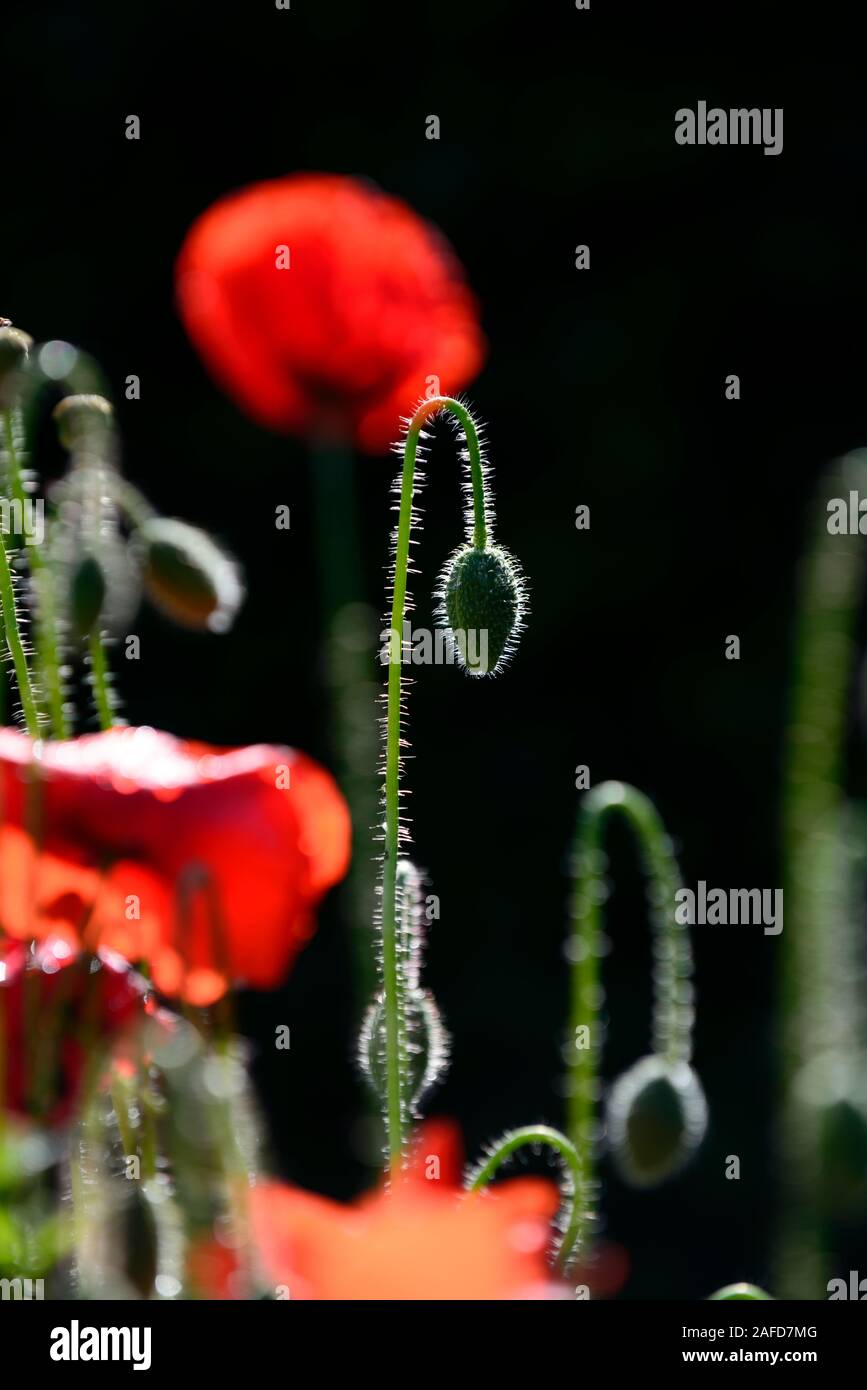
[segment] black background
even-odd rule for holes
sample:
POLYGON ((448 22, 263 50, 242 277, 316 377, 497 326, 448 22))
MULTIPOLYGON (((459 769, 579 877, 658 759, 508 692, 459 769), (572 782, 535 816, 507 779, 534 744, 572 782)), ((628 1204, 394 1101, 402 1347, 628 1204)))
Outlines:
MULTIPOLYGON (((501 538, 521 559, 532 584, 532 618, 513 667, 500 681, 474 683, 447 668, 422 669, 410 699, 415 850, 443 904, 430 949, 429 978, 454 1035, 454 1064, 432 1107, 461 1121, 469 1156, 507 1125, 562 1118, 558 1084, 567 981, 562 955, 575 766, 635 783, 653 797, 675 838, 688 882, 769 887, 778 884, 778 802, 794 587, 807 499, 824 462, 867 440, 862 331, 867 306, 862 205, 867 134, 862 75, 846 36, 787 30, 727 7, 715 25, 595 1, 587 14, 565 0, 538 7, 481 0, 391 10, 344 0, 295 0, 287 13, 262 0, 232 7, 154 4, 13 7, 4 21, 0 310, 39 339, 68 338, 100 359, 118 399, 126 470, 161 509, 211 527, 246 564, 250 597, 230 636, 189 637, 144 612, 137 621, 144 655, 121 672, 126 718, 221 744, 284 740, 330 760, 322 681, 312 505, 305 446, 260 432, 214 388, 185 337, 173 309, 172 264, 188 225, 217 195, 253 180, 309 168, 370 177, 443 227, 481 302, 490 360, 468 394, 488 424, 501 538), (775 159, 756 148, 682 148, 674 143, 674 110, 697 103, 785 108, 784 153, 775 159), (141 401, 122 400, 126 374, 141 375, 141 401), (591 245, 591 271, 574 270, 575 244, 591 245), (273 528, 278 503, 292 506, 291 533, 273 528), (591 531, 574 530, 577 504, 591 505, 591 531), (724 400, 724 378, 740 375, 742 400, 724 400), (724 660, 726 635, 741 636, 741 661, 724 660), (143 122, 140 142, 123 138, 129 113, 143 122), (427 114, 440 115, 441 140, 425 140, 427 114)), ((734 1278, 766 1283, 774 1207, 774 979, 780 939, 741 929, 696 929, 697 1064, 712 1110, 703 1153, 684 1177, 652 1194, 632 1194, 605 1166, 605 1233, 630 1251, 629 1297, 701 1297, 734 1278), (741 1156, 742 1181, 724 1180, 725 1156, 741 1156)), ((297 1181, 345 1197, 363 1183, 349 949, 336 896, 285 990, 243 1000, 278 1168, 297 1181), (291 1053, 270 1045, 279 1022, 292 1026, 291 1053)), ((613 1077, 648 1046, 648 933, 632 849, 616 832, 607 983, 611 1028, 604 1070, 613 1077)), ((448 431, 431 458, 417 596, 420 615, 441 561, 459 539, 459 503, 448 431)), ((382 604, 393 459, 359 461, 368 598, 382 604)), ((860 778, 858 731, 853 730, 852 780, 860 778)), ((840 1267, 858 1261, 857 1231, 840 1267)))

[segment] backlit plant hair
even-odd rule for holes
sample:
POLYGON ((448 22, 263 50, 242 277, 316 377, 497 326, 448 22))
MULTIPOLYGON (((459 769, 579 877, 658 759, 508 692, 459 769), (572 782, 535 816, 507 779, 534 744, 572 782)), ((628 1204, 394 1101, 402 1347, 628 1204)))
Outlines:
MULTIPOLYGON (((400 499, 397 529, 393 536, 390 636, 386 698, 384 776, 384 843, 379 908, 379 955, 380 993, 367 1017, 361 1045, 368 1060, 366 1067, 378 1088, 384 1109, 389 1169, 394 1177, 405 1164, 412 1099, 407 1079, 410 1024, 406 1013, 414 937, 406 919, 409 876, 399 879, 402 850, 410 835, 400 809, 404 738, 403 677, 403 629, 408 608, 408 577, 413 528, 421 521, 413 503, 421 480, 416 465, 422 454, 425 424, 441 411, 450 414, 467 440, 464 450, 467 540, 448 560, 438 586, 440 618, 463 665, 469 650, 465 628, 462 634, 450 624, 468 617, 488 634, 493 647, 484 669, 466 667, 473 674, 495 674, 509 656, 526 614, 526 593, 518 564, 506 551, 492 543, 493 511, 487 467, 484 462, 477 424, 467 407, 453 398, 438 396, 423 400, 407 423, 402 446, 403 466, 395 487, 400 499)), ((437 1050, 429 1040, 427 1052, 437 1050)))
MULTIPOLYGON (((449 557, 438 584, 439 618, 449 632, 450 651, 471 675, 496 675, 511 654, 527 613, 526 588, 518 564, 505 549, 492 543, 493 517, 489 470, 484 462, 477 423, 464 403, 442 396, 423 401, 407 424, 402 450, 404 464, 396 485, 400 500, 394 544, 385 721, 384 848, 378 920, 380 991, 367 1012, 360 1039, 360 1062, 383 1105, 390 1177, 398 1180, 408 1158, 411 1121, 427 1088, 440 1076, 447 1062, 447 1041, 433 998, 419 987, 422 938, 421 880, 417 870, 402 852, 410 834, 400 809, 404 723, 403 690, 404 619, 410 606, 407 590, 412 531, 420 519, 412 503, 421 480, 416 469, 426 422, 440 412, 449 412, 465 435, 466 542, 449 557), (473 623, 486 637, 484 670, 470 662, 470 628, 456 629, 458 622, 473 623)), ((514 1154, 525 1147, 553 1149, 563 1168, 558 1266, 565 1271, 578 1251, 584 1193, 579 1156, 566 1136, 544 1124, 507 1133, 467 1174, 466 1187, 480 1193, 514 1154)))
POLYGON ((0 539, 0 646, 11 658, 24 728, 32 738, 68 739, 74 731, 75 711, 65 689, 73 658, 84 656, 98 724, 104 731, 116 722, 117 702, 105 647, 109 638, 122 630, 133 612, 141 586, 150 600, 175 622, 190 627, 226 631, 244 599, 239 567, 206 533, 183 522, 161 516, 120 472, 118 433, 103 374, 92 357, 69 344, 55 341, 34 346, 29 336, 0 319, 0 493, 6 512, 19 518, 0 539), (61 446, 68 452, 67 472, 36 505, 44 515, 44 538, 23 535, 37 478, 29 465, 43 398, 49 392, 62 395, 52 413, 61 446), (33 640, 25 643, 25 626, 32 614, 33 640))
POLYGON ((647 894, 654 946, 652 1052, 628 1069, 610 1088, 607 1106, 608 1135, 615 1160, 623 1176, 636 1186, 650 1186, 671 1175, 689 1159, 705 1134, 707 1110, 702 1088, 691 1066, 693 1013, 692 956, 688 926, 678 920, 676 895, 683 883, 666 830, 651 800, 633 787, 612 780, 591 789, 581 802, 573 847, 574 886, 571 908, 571 934, 566 951, 572 967, 570 1035, 568 1041, 568 1132, 580 1158, 590 1203, 595 1199, 592 1177, 596 1145, 595 1105, 599 1083, 599 1065, 604 1031, 600 974, 602 912, 606 896, 603 838, 606 822, 613 812, 623 815, 637 838, 648 885, 647 894))

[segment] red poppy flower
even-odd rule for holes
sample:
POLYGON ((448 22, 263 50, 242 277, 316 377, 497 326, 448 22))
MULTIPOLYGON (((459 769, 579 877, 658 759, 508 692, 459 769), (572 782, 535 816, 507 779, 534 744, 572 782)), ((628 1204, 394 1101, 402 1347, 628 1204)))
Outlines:
POLYGON ((0 1020, 3 1067, 0 1090, 5 1108, 14 1112, 45 1111, 53 1122, 60 1122, 72 1111, 80 1092, 86 1057, 94 1047, 104 1046, 145 1013, 147 984, 122 958, 107 950, 94 957, 80 953, 61 938, 47 938, 30 957, 24 943, 8 940, 0 943, 0 1020))
POLYGON ((218 201, 196 220, 183 245, 176 267, 178 303, 188 333, 217 380, 246 412, 269 428, 307 436, 339 430, 370 452, 381 452, 394 440, 398 420, 438 377, 440 391, 452 394, 470 381, 482 365, 484 350, 476 306, 454 254, 438 232, 401 201, 355 179, 311 173, 259 183, 218 201))
POLYGON ((547 1181, 528 1177, 500 1183, 485 1193, 471 1194, 460 1189, 451 1159, 455 1143, 448 1130, 432 1126, 426 1129, 413 1170, 394 1188, 369 1195, 349 1207, 274 1182, 251 1192, 251 1219, 259 1253, 269 1277, 293 1299, 410 1300, 488 1300, 563 1297, 565 1288, 554 1281, 547 1257, 551 1239, 550 1223, 558 1206, 557 1188, 547 1181))
POLYGON ((159 990, 202 1005, 214 1001, 232 980, 263 988, 275 987, 314 928, 313 909, 326 890, 343 876, 348 866, 350 830, 347 807, 329 774, 303 753, 270 745, 222 751, 148 728, 118 728, 64 742, 38 744, 13 729, 0 730, 0 925, 20 940, 52 934, 92 948, 109 947, 134 962, 146 962, 159 990), (28 833, 31 822, 40 828, 38 853, 28 833))

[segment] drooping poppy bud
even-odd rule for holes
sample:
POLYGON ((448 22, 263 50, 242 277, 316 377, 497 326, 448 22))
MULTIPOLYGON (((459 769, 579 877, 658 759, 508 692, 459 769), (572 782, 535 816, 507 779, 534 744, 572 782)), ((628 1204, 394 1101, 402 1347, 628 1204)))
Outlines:
MULTIPOLYGON (((448 1064, 450 1039, 433 996, 420 986, 420 972, 424 938, 424 924, 422 904, 422 874, 408 858, 402 858, 397 867, 396 911, 398 946, 398 1041, 403 1089, 402 1103, 406 1117, 416 1117, 421 1100, 441 1078, 448 1064)), ((362 1071, 385 1109, 388 1103, 387 1054, 387 1019, 384 995, 380 992, 368 1008, 360 1032, 358 1057, 362 1071)))
POLYGON ((0 405, 3 405, 3 394, 6 383, 27 361, 33 341, 29 335, 9 324, 0 326, 0 405))
POLYGON ((70 586, 70 614, 75 636, 81 638, 90 633, 96 626, 106 598, 106 581, 102 566, 94 554, 86 553, 79 559, 72 576, 70 586))
POLYGON ((703 1140, 707 1122, 707 1107, 703 1091, 695 1073, 687 1062, 671 1064, 654 1054, 640 1060, 614 1083, 608 1099, 608 1134, 614 1158, 624 1178, 635 1186, 648 1187, 663 1181, 685 1165, 703 1140))
POLYGON ((69 451, 83 447, 90 447, 112 428, 114 412, 111 403, 100 395, 88 394, 69 395, 59 402, 52 413, 61 445, 69 451))
POLYGON ((141 556, 146 592, 156 606, 176 622, 191 628, 224 631, 230 627, 243 599, 243 589, 237 564, 203 531, 178 520, 155 517, 144 522, 135 535, 141 556))
POLYGON ((526 586, 518 561, 503 547, 478 548, 468 544, 462 546, 451 555, 442 572, 436 595, 439 601, 438 618, 447 631, 460 664, 473 676, 495 675, 509 659, 523 625, 526 608, 526 586))

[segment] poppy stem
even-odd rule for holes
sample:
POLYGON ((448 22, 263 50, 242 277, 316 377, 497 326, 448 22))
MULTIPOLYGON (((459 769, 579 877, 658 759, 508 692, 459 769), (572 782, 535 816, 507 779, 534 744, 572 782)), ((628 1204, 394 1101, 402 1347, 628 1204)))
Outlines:
POLYGON ((20 634, 12 574, 7 553, 5 538, 0 527, 0 605, 3 613, 6 641, 16 674, 19 696, 27 732, 32 739, 38 740, 40 736, 38 707, 32 684, 25 651, 20 634))
POLYGON ((557 1252, 557 1263, 565 1272, 579 1252, 584 1227, 583 1210, 586 1188, 586 1180, 578 1150, 562 1132, 545 1125, 525 1127, 509 1132, 494 1146, 477 1166, 467 1174, 465 1185, 470 1192, 482 1191, 491 1181, 500 1167, 521 1148, 528 1146, 545 1146, 553 1149, 563 1162, 567 1179, 562 1188, 565 1211, 562 1239, 557 1252))
POLYGON ((367 602, 363 574, 355 461, 349 441, 331 435, 313 442, 311 449, 311 485, 318 540, 320 606, 325 634, 326 674, 330 698, 330 739, 340 785, 349 804, 353 831, 353 850, 349 876, 339 890, 349 905, 354 972, 360 1007, 365 1008, 377 982, 370 949, 371 906, 376 892, 376 870, 366 851, 370 828, 377 816, 377 787, 370 770, 375 766, 377 735, 374 719, 374 674, 371 657, 378 628, 376 611, 367 602))
POLYGON ((778 1035, 781 1093, 779 1118, 782 1201, 775 1259, 781 1298, 826 1297, 828 1246, 823 1220, 822 1195, 834 1180, 823 1152, 823 1105, 805 1102, 798 1085, 823 1058, 833 1061, 833 1076, 846 1078, 863 1068, 862 1047, 845 978, 858 983, 857 969, 847 962, 857 951, 862 909, 840 901, 847 879, 846 792, 843 779, 851 682, 857 656, 857 622, 867 563, 864 537, 849 528, 831 530, 831 500, 867 493, 867 451, 857 450, 836 463, 821 477, 810 519, 810 540, 801 573, 782 802, 783 889, 787 926, 780 939, 780 1001, 778 1035))
POLYGON ((466 438, 471 479, 475 546, 483 549, 487 540, 487 503, 478 433, 468 409, 449 397, 434 397, 423 402, 410 421, 405 441, 395 553, 387 693, 385 777, 385 838, 381 903, 381 966, 385 1035, 385 1111, 389 1165, 393 1177, 401 1171, 405 1157, 408 1119, 405 1103, 406 1088, 401 1073, 401 983, 396 917, 396 888, 398 859, 407 828, 400 826, 403 630, 406 610, 409 556, 413 517, 416 461, 421 433, 426 422, 438 412, 447 411, 459 421, 466 438))
POLYGON ((567 1130, 580 1158, 590 1210, 581 1220, 590 1220, 595 1202, 595 1108, 603 1030, 600 964, 606 861, 603 846, 604 826, 611 812, 621 812, 637 836, 648 881, 655 956, 652 1051, 672 1065, 690 1060, 693 1017, 690 985, 692 962, 689 932, 676 920, 675 909, 681 878, 663 822, 651 800, 631 786, 613 781, 594 787, 582 800, 573 845, 574 885, 571 906, 571 935, 566 954, 571 964, 571 1012, 568 1051, 569 1080, 567 1110, 567 1130))
POLYGON ((94 702, 101 731, 109 731, 114 725, 113 703, 109 680, 108 666, 103 639, 98 629, 94 628, 90 633, 88 639, 88 647, 90 667, 90 682, 94 697, 94 702))
MULTIPOLYGON (((35 537, 26 550, 36 598, 37 618, 36 653, 38 666, 48 701, 52 735, 58 739, 68 738, 70 731, 65 709, 52 576, 41 549, 42 539, 35 537)), ((4 446, 11 496, 19 510, 23 524, 28 515, 27 506, 28 500, 24 485, 16 431, 16 421, 12 409, 3 411, 4 446)))

